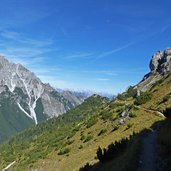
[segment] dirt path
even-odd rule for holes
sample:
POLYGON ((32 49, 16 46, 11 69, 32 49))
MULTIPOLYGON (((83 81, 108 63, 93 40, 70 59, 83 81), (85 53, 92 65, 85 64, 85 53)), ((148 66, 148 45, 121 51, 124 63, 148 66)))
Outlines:
POLYGON ((157 156, 156 147, 157 143, 157 139, 158 131, 160 127, 159 124, 156 129, 152 131, 144 138, 142 146, 142 150, 140 159, 139 163, 140 165, 138 171, 156 171, 156 162, 158 157, 157 156))
POLYGON ((148 109, 147 109, 143 107, 139 107, 145 111, 157 114, 160 116, 165 118, 164 114, 156 110, 148 109))
POLYGON ((155 114, 157 114, 162 117, 165 118, 164 114, 162 112, 155 110, 144 108, 145 107, 135 106, 138 107, 140 109, 145 110, 143 111, 149 112, 155 114))

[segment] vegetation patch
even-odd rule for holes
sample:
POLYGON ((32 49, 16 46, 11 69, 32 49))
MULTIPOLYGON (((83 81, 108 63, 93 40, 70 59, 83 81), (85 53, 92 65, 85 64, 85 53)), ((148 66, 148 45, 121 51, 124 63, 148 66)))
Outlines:
POLYGON ((88 135, 87 138, 86 136, 83 142, 85 143, 93 139, 93 136, 92 135, 88 135))
POLYGON ((163 99, 161 103, 164 103, 170 100, 168 99, 171 99, 171 93, 167 94, 167 95, 163 97, 163 99))
POLYGON ((98 121, 96 116, 91 116, 93 117, 90 117, 86 123, 86 128, 89 128, 96 124, 97 122, 98 121))
POLYGON ((102 129, 98 134, 98 136, 102 136, 101 135, 106 133, 107 131, 107 129, 102 129))
POLYGON ((139 105, 144 104, 151 100, 151 94, 148 92, 141 92, 141 95, 136 98, 134 102, 135 105, 139 105))
POLYGON ((71 151, 70 150, 69 148, 63 148, 65 149, 60 149, 60 152, 59 150, 58 155, 62 155, 67 154, 71 151))

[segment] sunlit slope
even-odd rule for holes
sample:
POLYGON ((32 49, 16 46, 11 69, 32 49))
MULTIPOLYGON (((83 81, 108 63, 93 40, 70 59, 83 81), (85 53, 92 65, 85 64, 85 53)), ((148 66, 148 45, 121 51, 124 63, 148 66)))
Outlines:
POLYGON ((17 163, 12 170, 19 170, 33 168, 47 169, 54 170, 57 168, 63 171, 68 170, 68 166, 73 170, 77 170, 87 162, 94 163, 98 162, 95 158, 98 146, 105 147, 110 143, 133 134, 141 131, 145 128, 150 128, 151 125, 156 122, 163 119, 157 112, 148 110, 146 108, 153 110, 163 109, 169 105, 170 99, 163 102, 163 100, 170 91, 171 84, 169 76, 153 86, 149 92, 152 99, 143 104, 138 106, 134 105, 135 98, 125 96, 125 99, 117 99, 111 102, 98 96, 94 96, 90 98, 84 103, 70 112, 56 119, 53 119, 29 130, 11 140, 10 145, 6 144, 0 148, 5 150, 5 152, 1 152, 1 165, 5 166, 16 159, 17 163))

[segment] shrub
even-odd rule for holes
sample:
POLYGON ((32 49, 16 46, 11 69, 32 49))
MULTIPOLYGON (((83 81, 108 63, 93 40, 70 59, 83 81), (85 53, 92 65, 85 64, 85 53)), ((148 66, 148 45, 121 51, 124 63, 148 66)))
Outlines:
POLYGON ((86 136, 82 134, 80 140, 85 140, 86 137, 84 137, 86 136))
POLYGON ((73 140, 69 140, 65 143, 68 145, 70 145, 75 141, 73 140))
POLYGON ((60 152, 59 150, 58 155, 62 155, 67 154, 71 151, 70 150, 69 148, 63 148, 65 149, 60 149, 60 152))
POLYGON ((119 126, 117 125, 115 125, 112 131, 113 132, 119 129, 119 126))
POLYGON ((150 100, 151 98, 151 94, 148 92, 141 92, 141 95, 136 98, 134 102, 135 105, 139 105, 144 104, 150 100))
POLYGON ((83 145, 81 145, 77 148, 82 149, 83 147, 83 145))
POLYGON ((98 133, 98 137, 99 136, 107 132, 107 129, 103 129, 98 133))
POLYGON ((137 89, 136 89, 132 86, 130 86, 127 91, 127 95, 130 97, 136 98, 137 94, 137 89))
POLYGON ((136 114, 131 112, 129 115, 131 118, 137 117, 137 115, 136 114))
POLYGON ((130 129, 133 125, 133 123, 128 123, 127 125, 127 129, 130 129))
POLYGON ((84 143, 89 141, 94 138, 93 137, 92 135, 91 135, 89 135, 85 138, 84 143))
POLYGON ((167 94, 163 99, 162 101, 163 103, 168 101, 171 97, 171 94, 167 94))
POLYGON ((125 94, 118 94, 117 97, 117 99, 121 100, 125 100, 126 98, 125 94))
POLYGON ((102 119, 105 120, 111 120, 112 118, 112 114, 109 112, 104 111, 104 112, 101 113, 102 119))
POLYGON ((75 127, 73 130, 73 132, 75 132, 79 131, 80 127, 75 127))
POLYGON ((126 109, 124 107, 120 107, 119 108, 118 107, 116 111, 117 113, 121 113, 126 109))
POLYGON ((97 122, 97 118, 95 116, 91 117, 88 121, 87 120, 86 127, 89 128, 96 124, 97 122))

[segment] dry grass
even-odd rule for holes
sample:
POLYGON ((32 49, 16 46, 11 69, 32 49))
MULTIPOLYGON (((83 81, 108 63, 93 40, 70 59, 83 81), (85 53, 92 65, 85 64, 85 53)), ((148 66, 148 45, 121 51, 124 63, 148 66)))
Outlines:
POLYGON ((91 164, 93 164, 97 162, 96 158, 95 160, 96 152, 98 146, 105 147, 107 147, 110 143, 121 139, 125 137, 128 137, 133 134, 133 132, 137 133, 141 132, 141 131, 146 128, 150 128, 155 122, 164 119, 158 116, 142 110, 135 110, 137 111, 132 111, 136 113, 137 117, 129 119, 124 125, 120 126, 118 130, 112 132, 113 127, 113 123, 111 122, 105 122, 101 120, 100 120, 92 127, 88 129, 84 127, 81 128, 79 132, 78 131, 74 137, 73 136, 74 141, 75 142, 68 147, 71 149, 70 155, 58 156, 56 151, 53 151, 48 157, 48 159, 44 160, 40 160, 35 164, 34 165, 35 168, 40 168, 49 169, 49 171, 53 171, 56 169, 62 171, 68 171, 68 169, 73 171, 77 171, 80 167, 81 166, 88 162, 91 164), (81 132, 85 135, 89 134, 93 135, 93 139, 86 143, 84 143, 80 140, 80 136, 81 132), (105 128, 109 131, 103 135, 99 136, 97 136, 99 132, 99 131, 104 128, 105 128), (126 125, 130 123, 134 124, 133 125, 132 127, 128 129, 126 125), (83 147, 82 149, 78 149, 81 144, 83 147))
MULTIPOLYGON (((81 128, 72 138, 74 142, 68 146, 71 150, 68 154, 60 156, 58 155, 58 151, 53 151, 49 154, 47 158, 42 160, 42 159, 33 164, 32 168, 40 169, 44 170, 53 171, 59 170, 60 171, 76 171, 82 166, 88 162, 91 164, 97 163, 97 160, 95 159, 97 147, 100 146, 103 148, 108 146, 112 142, 119 140, 123 138, 128 137, 134 133, 132 132, 138 133, 145 129, 149 129, 155 122, 165 120, 160 116, 159 116, 153 112, 143 110, 142 107, 148 109, 159 110, 161 111, 167 107, 170 107, 171 99, 161 104, 163 98, 169 93, 171 92, 171 76, 167 78, 162 82, 151 89, 152 95, 152 100, 143 105, 136 109, 132 109, 132 112, 137 116, 130 119, 124 124, 120 126, 118 130, 112 132, 115 125, 115 121, 104 121, 99 118, 97 123, 91 127, 87 129, 85 125, 82 125, 81 128), (81 134, 86 135, 84 136, 91 135, 94 137, 91 140, 85 143, 81 139, 81 134), (103 129, 107 129, 107 132, 98 137, 98 133, 103 129), (80 150, 79 147, 81 146, 83 147, 80 150), (128 127, 129 124, 132 127, 128 127)), ((118 109, 125 105, 133 104, 133 99, 130 98, 128 101, 122 101, 122 105, 117 107, 116 108, 106 109, 105 108, 106 112, 110 112, 114 115, 118 109)), ((121 161, 128 159, 129 155, 128 154, 114 161, 109 162, 105 167, 107 169, 112 168, 114 164, 116 164, 121 161)), ((136 151, 136 147, 132 147, 131 151, 136 151)), ((121 103, 119 100, 115 103, 121 103)), ((114 105, 115 101, 110 104, 114 105)))

